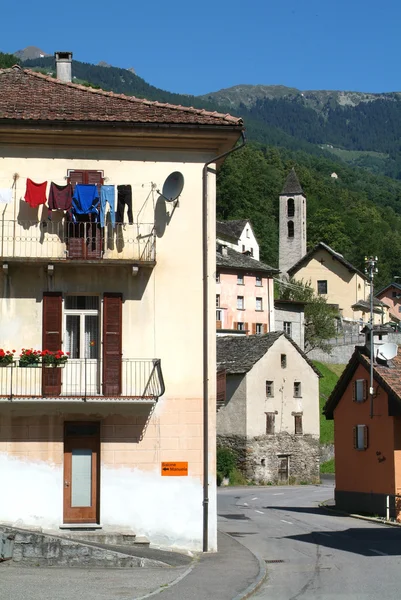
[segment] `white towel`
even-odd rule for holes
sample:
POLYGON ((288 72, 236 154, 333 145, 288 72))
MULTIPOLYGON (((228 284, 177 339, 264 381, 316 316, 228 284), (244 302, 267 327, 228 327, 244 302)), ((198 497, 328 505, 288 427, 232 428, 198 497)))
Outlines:
POLYGON ((0 188, 0 204, 8 204, 12 203, 12 189, 4 188, 0 188))

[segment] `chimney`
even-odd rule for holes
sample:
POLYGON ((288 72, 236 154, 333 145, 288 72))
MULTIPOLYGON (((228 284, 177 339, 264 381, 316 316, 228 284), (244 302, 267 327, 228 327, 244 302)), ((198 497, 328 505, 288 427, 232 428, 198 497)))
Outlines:
POLYGON ((60 52, 55 52, 56 72, 57 79, 67 82, 72 82, 72 72, 71 68, 72 62, 72 52, 67 51, 63 52, 59 51, 60 52))

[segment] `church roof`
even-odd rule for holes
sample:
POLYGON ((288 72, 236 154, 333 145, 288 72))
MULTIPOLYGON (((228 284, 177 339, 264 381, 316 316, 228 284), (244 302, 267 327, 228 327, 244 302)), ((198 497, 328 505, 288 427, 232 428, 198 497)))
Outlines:
POLYGON ((367 276, 356 268, 339 253, 334 250, 329 246, 323 242, 319 242, 306 254, 289 269, 288 270, 288 274, 293 277, 299 270, 302 267, 309 262, 309 261, 317 251, 324 250, 331 255, 333 260, 337 260, 339 262, 347 268, 349 272, 357 273, 361 277, 365 280, 368 280, 367 276))
POLYGON ((303 194, 304 193, 296 173, 294 168, 292 168, 286 179, 281 195, 303 194))

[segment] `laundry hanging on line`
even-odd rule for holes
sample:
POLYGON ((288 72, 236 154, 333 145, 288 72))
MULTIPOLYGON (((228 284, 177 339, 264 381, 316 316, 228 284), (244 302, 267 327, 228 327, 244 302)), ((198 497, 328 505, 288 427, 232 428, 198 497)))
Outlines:
POLYGON ((102 185, 100 189, 100 223, 101 227, 105 227, 105 218, 106 204, 109 203, 109 211, 111 223, 113 228, 115 227, 115 185, 102 185))
POLYGON ((131 185, 117 185, 118 195, 118 199, 116 220, 119 224, 124 222, 124 218, 125 204, 127 207, 127 212, 128 216, 129 224, 133 224, 132 201, 132 190, 131 185))
POLYGON ((12 203, 12 189, 10 188, 0 188, 0 204, 8 204, 12 203))
POLYGON ((72 187, 70 183, 63 185, 59 185, 53 182, 51 182, 48 201, 49 214, 48 217, 50 221, 52 217, 51 210, 62 210, 67 211, 71 209, 72 203, 72 187))
POLYGON ((47 181, 40 183, 36 183, 28 178, 26 184, 25 200, 32 208, 36 208, 41 205, 46 203, 46 195, 47 181))
POLYGON ((73 194, 71 212, 72 220, 76 222, 76 215, 94 215, 94 222, 98 222, 99 212, 99 205, 100 201, 97 186, 93 184, 77 184, 73 194))

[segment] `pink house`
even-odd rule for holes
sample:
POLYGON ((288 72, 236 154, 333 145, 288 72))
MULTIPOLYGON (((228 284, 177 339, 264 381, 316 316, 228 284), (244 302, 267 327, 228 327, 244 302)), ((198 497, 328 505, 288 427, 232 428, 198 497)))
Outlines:
POLYGON ((379 291, 376 296, 380 301, 384 302, 388 305, 389 309, 389 317, 391 321, 399 322, 401 319, 401 284, 392 282, 384 288, 379 291))
POLYGON ((274 317, 274 292, 273 277, 278 274, 279 270, 252 258, 249 253, 241 253, 223 244, 218 244, 216 256, 216 327, 219 333, 226 333, 235 331, 254 334, 262 334, 275 330, 274 317))

